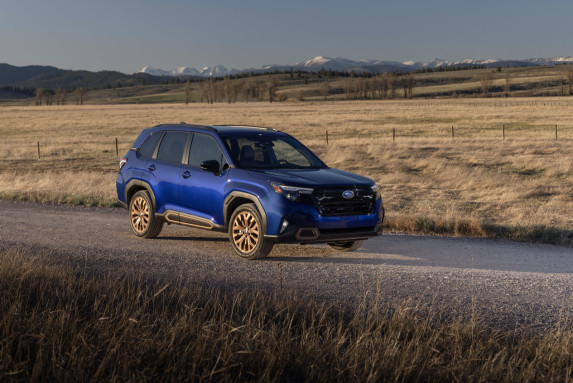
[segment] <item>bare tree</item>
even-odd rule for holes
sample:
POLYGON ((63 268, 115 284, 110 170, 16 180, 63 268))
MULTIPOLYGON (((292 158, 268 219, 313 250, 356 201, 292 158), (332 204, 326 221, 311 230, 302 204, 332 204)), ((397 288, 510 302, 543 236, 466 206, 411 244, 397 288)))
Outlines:
POLYGON ((487 95, 492 84, 492 73, 488 70, 486 70, 481 74, 480 79, 482 93, 482 97, 487 97, 487 95))
POLYGON ((407 99, 408 97, 408 87, 407 80, 406 76, 401 76, 400 81, 401 84, 404 92, 404 99, 407 99))
POLYGON ((45 95, 45 92, 43 88, 37 88, 35 91, 35 103, 37 106, 41 106, 42 104, 43 99, 45 95))
POLYGON ((201 88, 202 98, 206 103, 213 104, 215 95, 214 83, 212 77, 207 80, 202 82, 200 88, 201 88))
POLYGON ((214 82, 213 84, 215 97, 215 101, 218 102, 223 102, 223 101, 225 98, 224 86, 223 86, 222 82, 214 82))
POLYGON ((235 103, 236 103, 239 97, 239 95, 242 91, 243 85, 244 85, 242 81, 236 80, 234 80, 232 86, 232 102, 235 103))
POLYGON ((231 80, 229 76, 225 77, 222 83, 222 89, 223 95, 225 100, 226 98, 227 103, 231 103, 232 101, 233 89, 233 85, 231 80))
POLYGON ((569 86, 569 95, 573 95, 573 65, 564 65, 563 68, 564 77, 566 78, 569 86))
POLYGON ((201 96, 201 100, 206 102, 209 103, 210 103, 209 97, 208 86, 207 81, 202 81, 200 85, 201 96))
POLYGON ((408 75, 407 82, 409 97, 412 98, 413 96, 413 90, 415 83, 414 78, 412 75, 408 75))
POLYGON ((264 97, 267 91, 267 87, 265 83, 266 82, 258 82, 257 85, 257 92, 259 102, 264 100, 264 97))
POLYGON ((272 103, 278 87, 278 82, 276 78, 269 75, 267 78, 265 82, 267 89, 270 103, 272 103))
POLYGON ((185 84, 184 88, 185 104, 188 104, 190 102, 191 96, 191 91, 190 82, 187 80, 185 84))
POLYGON ((506 70, 505 73, 505 78, 504 93, 505 97, 509 97, 510 95, 510 74, 509 70, 506 70))
POLYGON ((324 98, 324 101, 327 101, 327 97, 330 91, 330 83, 327 81, 323 81, 320 85, 320 90, 324 98))
POLYGON ((368 98, 368 90, 369 90, 368 86, 368 82, 362 77, 361 77, 357 79, 356 84, 356 98, 362 99, 364 100, 368 98))
POLYGON ((391 86, 390 83, 390 75, 387 73, 386 73, 382 76, 382 80, 381 84, 383 92, 383 98, 387 98, 388 94, 388 90, 389 90, 391 86))
POLYGON ((64 105, 67 94, 67 92, 60 87, 56 90, 55 99, 56 97, 56 104, 59 105, 64 105))
POLYGON ((46 105, 50 106, 51 104, 52 106, 53 102, 54 95, 50 90, 46 90, 44 93, 44 97, 46 101, 46 105))
POLYGON ((216 83, 214 82, 212 78, 210 78, 207 82, 207 87, 209 103, 212 104, 215 102, 216 95, 217 91, 216 83))
POLYGON ((396 91, 398 87, 398 80, 396 75, 392 73, 392 74, 389 75, 388 80, 389 80, 390 94, 392 99, 396 98, 396 91))
POLYGON ((370 79, 371 84, 370 85, 372 94, 372 98, 378 99, 382 99, 384 95, 384 79, 380 76, 375 76, 370 79))
POLYGON ((353 76, 346 78, 344 81, 344 88, 345 98, 348 100, 353 98, 355 86, 355 78, 353 76))
POLYGON ((254 78, 252 77, 248 77, 248 78, 244 80, 243 86, 242 88, 243 94, 243 98, 245 102, 249 102, 251 99, 255 99, 257 96, 257 85, 254 78))
POLYGON ((77 105, 83 105, 83 103, 87 100, 87 96, 88 92, 86 88, 80 87, 74 91, 76 102, 77 105))

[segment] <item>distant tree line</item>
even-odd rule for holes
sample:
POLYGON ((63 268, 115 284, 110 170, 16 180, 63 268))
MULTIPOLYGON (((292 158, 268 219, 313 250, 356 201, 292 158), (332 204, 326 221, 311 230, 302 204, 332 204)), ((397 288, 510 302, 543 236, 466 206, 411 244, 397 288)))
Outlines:
POLYGON ((474 70, 487 69, 486 65, 454 65, 452 66, 442 66, 433 68, 425 67, 426 68, 417 69, 414 73, 418 74, 423 73, 438 73, 442 72, 461 71, 474 70))
POLYGON ((26 95, 27 96, 34 96, 35 92, 34 88, 21 87, 15 86, 2 86, 1 88, 0 86, 0 91, 9 92, 16 94, 26 95))
MULTIPOLYGON (((573 95, 573 65, 563 65, 557 69, 557 76, 550 83, 546 80, 541 84, 534 84, 529 88, 512 84, 511 71, 500 68, 486 68, 482 65, 426 68, 411 72, 402 72, 398 71, 382 73, 335 71, 323 68, 316 72, 296 70, 292 69, 281 71, 276 70, 271 73, 254 72, 207 78, 197 77, 173 77, 165 80, 165 84, 183 84, 184 100, 187 105, 190 101, 193 91, 191 83, 200 83, 198 88, 201 101, 207 103, 224 102, 229 103, 266 101, 271 102, 286 101, 287 95, 277 92, 280 84, 299 85, 316 84, 312 91, 315 97, 319 94, 326 101, 329 95, 335 94, 342 95, 347 100, 361 100, 408 99, 413 98, 415 87, 425 85, 424 78, 418 78, 415 74, 464 70, 482 70, 479 74, 472 77, 481 84, 474 90, 465 91, 463 93, 488 97, 494 93, 508 98, 514 90, 526 91, 531 89, 533 94, 538 94, 542 88, 553 87, 552 95, 573 95), (332 79, 339 79, 337 87, 333 87, 332 79)), ((50 89, 9 86, 2 86, 0 90, 35 97, 35 105, 63 105, 71 99, 78 105, 82 105, 88 100, 88 87, 80 87, 69 90, 58 87, 55 91, 50 89)), ((158 85, 157 81, 147 82, 145 75, 140 77, 141 84, 135 84, 131 81, 123 84, 119 79, 115 85, 108 84, 101 89, 116 89, 138 85, 158 85)), ((295 98, 303 102, 303 91, 295 98)), ((448 95, 441 96, 459 97, 455 91, 448 95)))
MULTIPOLYGON (((343 81, 345 98, 348 100, 369 100, 394 99, 400 97, 398 92, 401 91, 405 100, 412 97, 415 84, 413 76, 409 73, 405 74, 399 73, 385 73, 385 74, 369 77, 360 77, 350 76, 343 81)), ((326 94, 324 91, 323 94, 326 100, 326 94)))
MULTIPOLYGON (((267 75, 263 81, 250 77, 236 79, 232 79, 231 76, 226 77, 219 81, 215 79, 210 78, 202 82, 200 86, 201 101, 211 104, 217 102, 221 102, 234 103, 238 101, 248 102, 268 100, 271 103, 277 99, 276 91, 278 87, 279 82, 277 78, 269 75, 267 75)), ((286 96, 279 96, 279 101, 286 101, 286 96)))
POLYGON ((86 100, 87 102, 88 89, 81 87, 76 89, 71 92, 64 90, 60 87, 54 92, 51 90, 46 90, 42 88, 36 88, 34 92, 35 100, 35 105, 40 106, 44 104, 49 106, 53 104, 55 100, 56 105, 64 105, 69 94, 71 93, 74 97, 75 101, 77 105, 83 105, 86 100))

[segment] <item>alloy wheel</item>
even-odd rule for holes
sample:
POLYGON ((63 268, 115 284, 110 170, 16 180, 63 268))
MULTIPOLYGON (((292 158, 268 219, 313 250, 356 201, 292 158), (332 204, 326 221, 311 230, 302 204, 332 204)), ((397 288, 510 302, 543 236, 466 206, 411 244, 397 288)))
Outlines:
POLYGON ((130 215, 132 227, 139 233, 142 233, 148 228, 150 216, 149 205, 144 197, 140 196, 137 196, 132 204, 130 215))
POLYGON ((242 253, 249 253, 255 249, 260 239, 260 234, 259 225, 255 217, 249 211, 244 211, 237 215, 233 223, 232 236, 235 245, 242 253))

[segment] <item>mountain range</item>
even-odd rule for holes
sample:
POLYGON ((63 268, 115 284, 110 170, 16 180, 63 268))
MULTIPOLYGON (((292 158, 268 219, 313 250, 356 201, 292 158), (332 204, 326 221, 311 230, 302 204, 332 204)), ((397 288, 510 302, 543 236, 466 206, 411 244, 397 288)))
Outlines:
POLYGON ((362 73, 378 73, 398 71, 407 72, 427 68, 433 69, 443 67, 468 66, 500 67, 549 66, 561 64, 573 64, 573 57, 536 58, 520 60, 505 60, 497 59, 475 60, 450 60, 434 59, 426 62, 404 61, 356 60, 318 56, 308 60, 289 65, 266 65, 258 68, 236 69, 223 66, 205 67, 199 70, 188 67, 181 67, 175 70, 162 70, 146 66, 141 70, 132 74, 127 74, 116 71, 100 71, 96 72, 81 70, 66 70, 50 66, 33 65, 21 67, 0 63, 0 88, 0 92, 9 92, 10 98, 15 91, 31 94, 35 88, 42 88, 54 90, 60 87, 69 90, 80 87, 91 89, 113 88, 125 86, 152 84, 163 84, 180 79, 193 78, 223 77, 243 73, 264 73, 296 71, 318 72, 322 70, 362 73))
POLYGON ((446 60, 437 58, 426 62, 410 61, 353 60, 342 58, 333 58, 322 56, 318 56, 308 60, 289 65, 266 65, 259 68, 237 69, 223 66, 205 67, 199 70, 191 67, 184 66, 174 70, 165 70, 146 66, 137 72, 154 76, 171 77, 187 76, 210 77, 221 77, 243 73, 255 72, 260 73, 294 70, 309 71, 329 70, 346 72, 353 71, 357 73, 379 73, 397 71, 407 72, 426 68, 433 69, 444 67, 469 66, 500 67, 513 67, 553 65, 564 64, 573 64, 573 57, 534 58, 517 60, 489 59, 446 60))

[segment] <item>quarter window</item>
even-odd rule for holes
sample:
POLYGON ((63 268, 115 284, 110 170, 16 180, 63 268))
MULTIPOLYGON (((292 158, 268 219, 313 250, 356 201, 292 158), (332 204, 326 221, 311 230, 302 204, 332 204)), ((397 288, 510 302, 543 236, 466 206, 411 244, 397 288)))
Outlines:
POLYGON ((151 158, 153 155, 158 142, 162 135, 162 132, 156 132, 147 138, 147 140, 140 146, 139 151, 140 155, 145 158, 151 158))
POLYGON ((167 132, 164 137, 160 144, 158 151, 157 158, 159 160, 180 163, 182 162, 183 154, 185 147, 187 141, 188 133, 184 132, 167 132))

